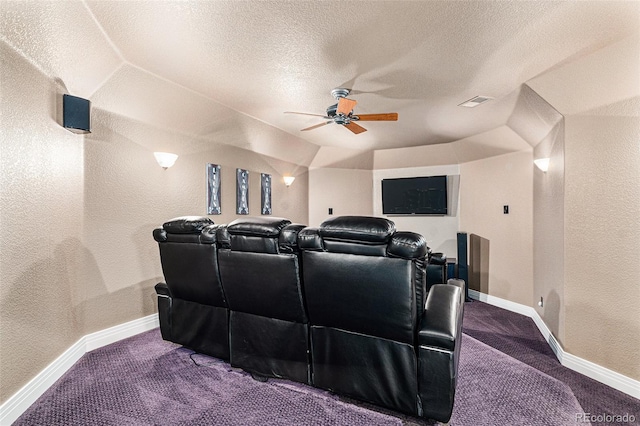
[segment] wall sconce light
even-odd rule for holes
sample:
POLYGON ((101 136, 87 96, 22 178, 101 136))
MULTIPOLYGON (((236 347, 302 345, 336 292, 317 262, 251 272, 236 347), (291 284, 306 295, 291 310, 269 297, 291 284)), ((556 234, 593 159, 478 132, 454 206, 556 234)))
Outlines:
POLYGON ((542 158, 534 160, 534 164, 542 171, 546 173, 548 169, 550 160, 550 158, 542 158))
POLYGON ((287 187, 291 186, 295 179, 295 177, 291 176, 283 176, 283 178, 284 182, 287 187))
POLYGON ((178 155, 170 153, 162 152, 154 152, 154 155, 159 165, 166 170, 168 168, 174 165, 174 164, 178 157, 178 155))

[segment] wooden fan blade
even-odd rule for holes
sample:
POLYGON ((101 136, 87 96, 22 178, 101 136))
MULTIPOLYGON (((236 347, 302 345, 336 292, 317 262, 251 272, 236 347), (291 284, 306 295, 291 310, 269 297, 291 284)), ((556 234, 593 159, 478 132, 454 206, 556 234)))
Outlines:
POLYGON ((359 121, 398 121, 398 113, 382 113, 380 114, 367 114, 357 115, 359 121))
POLYGON ((306 131, 315 129, 326 125, 332 123, 332 121, 326 121, 328 122, 318 124, 307 128, 301 129, 301 131, 306 131))
POLYGON ((357 101, 346 98, 340 98, 338 102, 338 105, 336 113, 341 114, 348 115, 353 109, 357 103, 357 101))
POLYGON ((288 114, 292 114, 305 115, 312 116, 325 117, 325 115, 319 114, 308 113, 298 112, 286 111, 283 113, 288 114))
POLYGON ((343 125, 355 134, 358 134, 367 131, 366 129, 353 122, 350 122, 350 123, 343 125))

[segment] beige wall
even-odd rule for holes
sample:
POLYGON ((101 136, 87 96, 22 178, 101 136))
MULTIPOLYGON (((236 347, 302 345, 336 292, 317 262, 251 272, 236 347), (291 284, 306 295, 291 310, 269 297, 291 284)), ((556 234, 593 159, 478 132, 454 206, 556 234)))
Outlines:
POLYGON ((550 148, 552 162, 547 176, 536 176, 536 235, 541 234, 541 245, 536 247, 536 284, 534 300, 545 293, 550 299, 539 311, 566 351, 637 380, 640 376, 640 265, 638 253, 640 249, 640 87, 640 32, 632 35, 537 76, 527 84, 564 116, 564 134, 552 135, 535 153, 542 154, 550 148), (564 258, 559 262, 557 255, 562 252, 564 258))
POLYGON ((531 307, 533 289, 533 243, 532 239, 533 225, 533 191, 532 182, 534 169, 531 150, 460 164, 460 230, 472 234, 476 234, 490 241, 488 286, 489 294, 531 307), (510 214, 503 214, 503 205, 509 205, 510 214))
POLYGON ((188 136, 167 132, 94 107, 92 111, 92 134, 84 136, 72 134, 57 123, 60 112, 59 100, 66 90, 0 41, 2 64, 2 130, 0 187, 1 191, 0 286, 0 403, 5 401, 83 335, 154 313, 157 309, 153 285, 163 279, 156 242, 152 239, 152 230, 166 220, 179 215, 204 215, 206 211, 206 162, 222 165, 222 215, 210 217, 217 223, 227 223, 235 218, 235 168, 250 170, 250 215, 260 215, 260 171, 273 175, 273 215, 286 217, 298 223, 308 223, 308 169, 234 147, 196 140, 188 136), (174 167, 164 170, 157 165, 152 153, 156 140, 160 149, 173 150, 181 155, 174 167), (298 178, 288 189, 280 177, 287 172, 298 178))
POLYGON ((565 298, 566 311, 564 347, 570 353, 621 373, 636 380, 640 379, 640 256, 640 120, 637 109, 636 115, 622 116, 608 116, 584 114, 566 117, 565 156, 565 298))
POLYGON ((81 243, 83 224, 83 139, 63 129, 56 122, 58 103, 64 88, 44 76, 20 56, 0 41, 1 84, 0 181, 0 254, 0 402, 4 401, 78 339, 81 326, 74 304, 80 287, 78 272, 80 261, 74 252, 81 243))
POLYGON ((328 208, 333 208, 333 216, 352 215, 360 215, 369 216, 373 215, 372 186, 372 170, 343 169, 339 168, 319 168, 309 170, 309 226, 318 226, 329 217, 328 208))
POLYGON ((536 167, 534 171, 534 184, 533 227, 534 249, 533 255, 534 267, 534 282, 533 299, 531 303, 555 337, 563 344, 565 337, 564 323, 565 315, 564 286, 564 213, 565 182, 564 177, 564 121, 560 121, 536 147, 534 151, 534 158, 550 158, 549 170, 544 173, 536 167), (543 307, 537 306, 542 296, 543 307))

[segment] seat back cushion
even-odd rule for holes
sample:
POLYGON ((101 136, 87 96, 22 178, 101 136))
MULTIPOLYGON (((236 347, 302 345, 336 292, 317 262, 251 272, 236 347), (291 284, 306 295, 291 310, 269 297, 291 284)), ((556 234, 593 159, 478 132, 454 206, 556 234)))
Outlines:
POLYGON ((304 292, 309 318, 312 325, 331 327, 412 344, 415 338, 416 316, 416 295, 414 285, 414 264, 407 259, 312 251, 304 251, 303 256, 304 292))
POLYGON ((173 219, 154 231, 154 239, 158 240, 162 267, 166 283, 173 297, 210 306, 226 307, 226 302, 221 284, 217 259, 217 253, 216 234, 218 225, 214 225, 212 221, 206 217, 188 216, 173 219))
POLYGON ((221 277, 230 310, 289 321, 306 322, 301 291, 298 256, 294 254, 277 254, 257 253, 220 249, 218 257, 221 271, 221 277))

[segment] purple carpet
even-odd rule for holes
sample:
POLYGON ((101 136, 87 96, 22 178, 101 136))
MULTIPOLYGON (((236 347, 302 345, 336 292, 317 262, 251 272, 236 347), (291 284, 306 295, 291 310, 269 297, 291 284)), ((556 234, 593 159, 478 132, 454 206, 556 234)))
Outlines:
MULTIPOLYGON (((232 368, 225 362, 199 354, 162 340, 158 330, 153 330, 88 353, 16 421, 15 425, 331 425, 433 425, 431 421, 407 416, 345 398, 308 386, 283 380, 271 379, 265 383, 255 381, 245 372, 232 368)), ((576 424, 576 415, 585 412, 593 414, 634 414, 637 422, 640 417, 640 401, 565 369, 558 364, 530 319, 478 302, 465 305, 465 331, 460 362, 459 379, 451 425, 555 425, 576 424)))
MULTIPOLYGON (((561 365, 539 331, 532 319, 485 303, 475 301, 465 305, 463 328, 464 333, 566 384, 571 390, 582 407, 584 412, 606 420, 606 416, 623 416, 627 414, 634 417, 634 421, 617 423, 628 425, 640 425, 640 401, 628 395, 567 368, 561 365)), ((593 421, 592 425, 612 425, 611 421, 593 421)))

